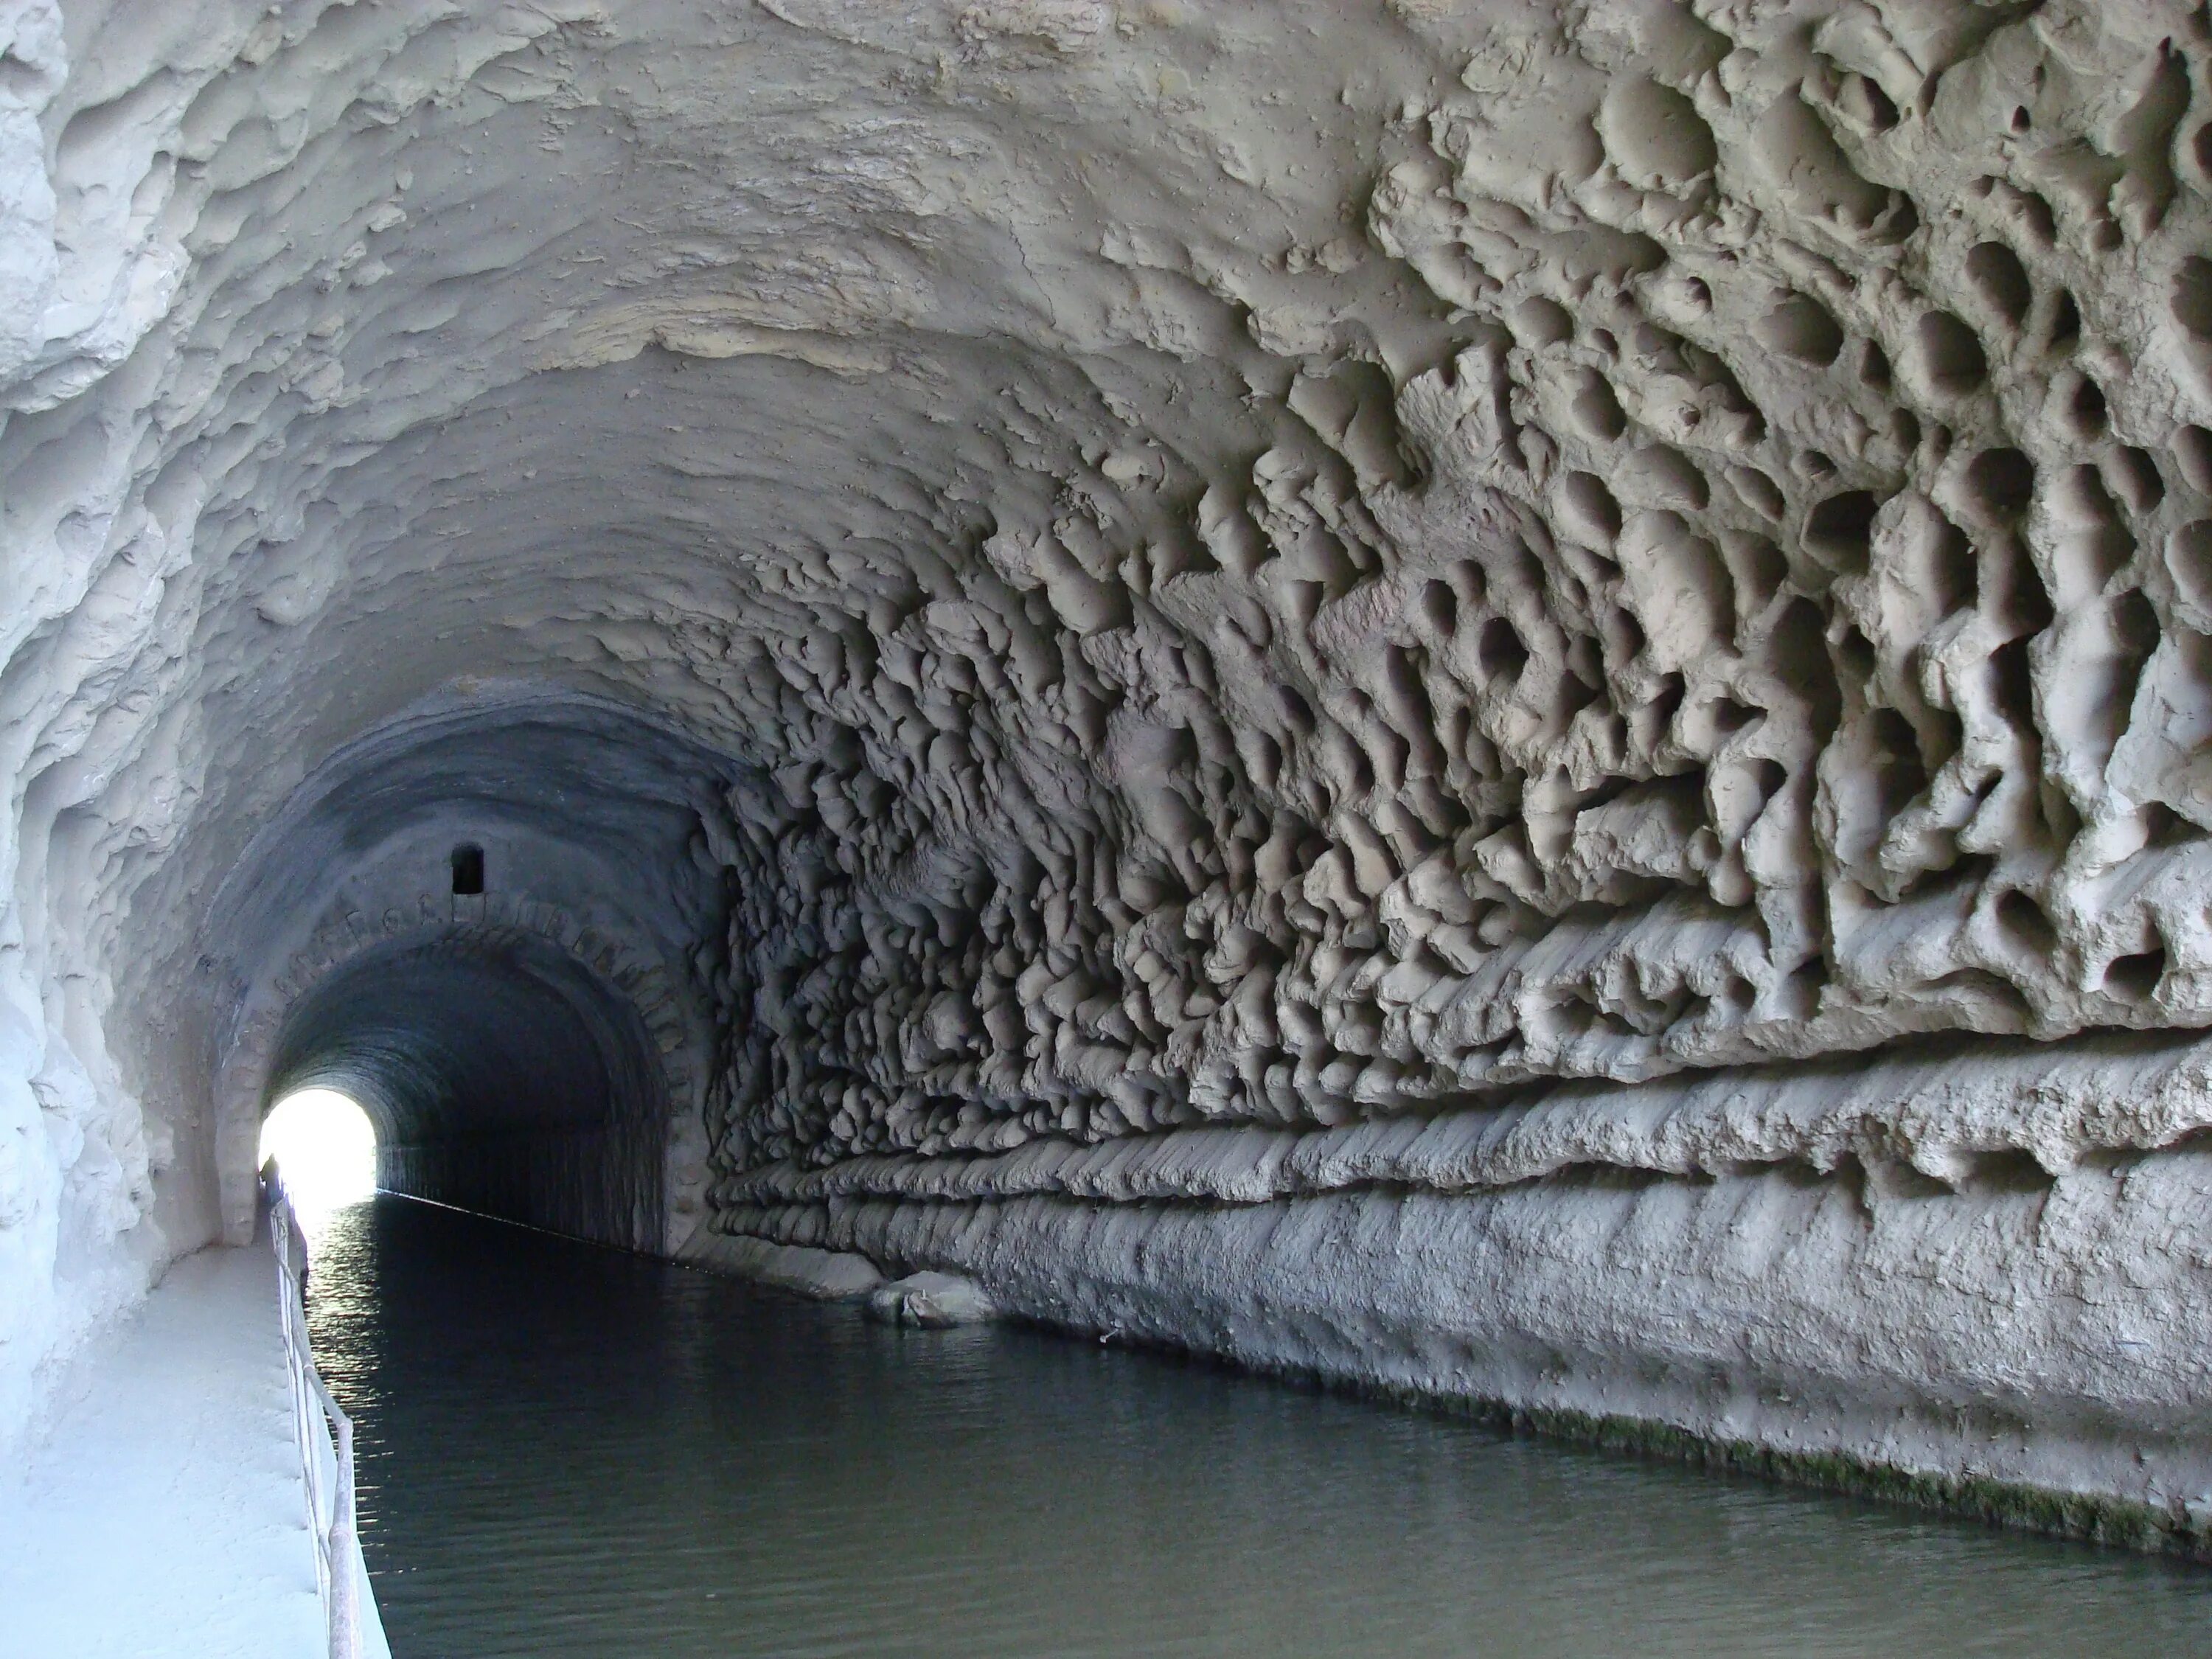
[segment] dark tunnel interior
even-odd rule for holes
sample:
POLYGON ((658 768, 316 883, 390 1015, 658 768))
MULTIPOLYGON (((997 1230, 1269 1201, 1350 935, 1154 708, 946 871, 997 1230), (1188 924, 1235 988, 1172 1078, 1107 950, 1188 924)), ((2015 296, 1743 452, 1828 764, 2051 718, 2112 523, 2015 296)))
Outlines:
POLYGON ((641 1018, 621 992, 572 957, 516 930, 485 929, 367 952, 323 979, 289 1013, 278 1043, 268 1103, 307 1087, 334 1088, 358 1100, 378 1127, 378 1184, 392 1190, 610 1244, 644 1249, 653 1245, 663 1194, 659 1157, 666 1106, 659 1060, 641 1018))

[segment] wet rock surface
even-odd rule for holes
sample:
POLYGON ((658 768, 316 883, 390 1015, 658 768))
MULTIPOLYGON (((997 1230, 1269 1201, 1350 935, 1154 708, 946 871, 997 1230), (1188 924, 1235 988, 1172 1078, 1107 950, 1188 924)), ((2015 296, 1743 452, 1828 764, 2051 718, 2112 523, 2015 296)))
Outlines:
MULTIPOLYGON (((253 1121, 279 1082, 345 1078, 428 1196, 492 1190, 422 1019, 379 1048, 314 1012, 317 988, 423 953, 565 957, 635 1014, 574 1067, 617 1080, 568 1124, 597 1153, 499 1152, 503 1212, 672 1251, 702 1229, 1011 1281, 988 1242, 1018 1200, 1060 1287, 1021 1294, 1042 1317, 1104 1293, 1081 1232, 1198 1199, 1297 1237, 1297 1205, 1437 1200, 1439 1237, 1522 1204, 1661 1216, 1753 1182, 1741 1235, 1805 1279, 1713 1290, 1687 1220, 1652 1257, 1599 1226, 1571 1273, 1601 1301, 1679 1244, 1700 1340, 1486 1313, 1467 1343, 1595 1345, 1674 1381, 1593 1401, 1711 1425, 1797 1365, 1833 1385, 1798 1440, 1966 1468, 1966 1440, 1886 1441, 1859 1406, 2000 1391, 2032 1440, 2057 1413, 2095 1450, 2018 1466, 2184 1515, 2212 1468, 2186 1435, 2145 1475, 2126 1450, 2200 1392, 2210 1333, 2184 1285, 2202 1267, 2199 1030, 2211 1021, 2212 276, 2204 12, 2176 3, 1290 3, 1224 11, 1172 0, 355 6, 18 3, 0 14, 0 476, 9 888, 0 1074, 1 1385, 239 1212, 253 1121), (1964 1348, 1845 1361, 1884 1320, 1936 1316, 1867 1264, 1899 1225, 1966 1296, 2090 1297, 2119 1370, 1969 1320, 1964 1348), (2089 1183, 2096 1224, 1988 1237, 2089 1183), (1795 1349, 1778 1297, 1836 1331, 1795 1349)), ((1283 1316, 1236 1250, 1147 1316, 1163 1339, 1245 1352, 1247 1319, 1362 1375, 1362 1320, 1397 1269, 1342 1267, 1322 1308, 1283 1316)), ((1516 1248, 1437 1263, 1414 1300, 1538 1282, 1516 1248)), ((1437 1385, 1534 1398, 1564 1360, 1431 1369, 1437 1385)))
POLYGON ((869 1293, 865 1306, 869 1316, 879 1322, 924 1329, 941 1329, 987 1323, 996 1313, 988 1296, 973 1280, 941 1272, 924 1271, 885 1283, 869 1293))

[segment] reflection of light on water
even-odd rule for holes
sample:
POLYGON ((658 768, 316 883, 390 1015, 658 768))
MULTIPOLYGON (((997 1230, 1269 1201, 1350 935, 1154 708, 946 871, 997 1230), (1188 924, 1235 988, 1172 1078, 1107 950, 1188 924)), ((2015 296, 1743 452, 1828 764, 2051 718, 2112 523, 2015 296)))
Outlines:
POLYGON ((307 1088, 289 1095, 278 1103, 264 1122, 260 1140, 260 1163, 275 1158, 303 1226, 313 1226, 336 1208, 369 1198, 375 1190, 375 1133, 368 1117, 356 1102, 343 1093, 324 1088, 307 1088))

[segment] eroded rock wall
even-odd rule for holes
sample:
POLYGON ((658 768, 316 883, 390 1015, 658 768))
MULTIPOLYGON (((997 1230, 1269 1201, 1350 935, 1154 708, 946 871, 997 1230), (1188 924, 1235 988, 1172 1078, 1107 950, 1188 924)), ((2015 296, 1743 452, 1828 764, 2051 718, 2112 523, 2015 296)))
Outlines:
MULTIPOLYGON (((1284 396, 1306 429, 1197 501, 1181 544, 1125 550, 1078 517, 994 533, 963 605, 936 600, 885 631, 828 617, 774 659, 808 714, 866 734, 853 751, 791 768, 763 831, 817 840, 805 880, 764 866, 747 885, 781 901, 741 924, 770 961, 763 1065, 737 1158, 1006 1147, 1034 1133, 1112 1133, 1218 1118, 1331 1122, 1553 1076, 1615 1078, 1850 1049, 1947 1029, 2055 1038, 2093 1028, 2205 1023, 2204 825, 2191 758, 2204 702, 2189 566, 2210 483, 2188 312, 2202 187, 2186 184, 2187 20, 2124 9, 2013 21, 1960 6, 1744 17, 1655 6, 1576 8, 1552 27, 1493 21, 1452 94, 1387 124, 1359 237, 1322 252, 1293 247, 1243 298, 1255 337, 1304 357, 1284 396), (1328 307, 1329 265, 1391 256, 1418 271, 1459 336, 1436 365, 1392 377, 1360 347, 1398 321, 1328 307), (950 788, 1012 810, 1004 840, 951 854, 906 817, 950 788)), ((1145 459, 1119 455, 1101 479, 1144 483, 1145 459)))
POLYGON ((502 907, 618 979, 684 1073, 665 1162, 672 1222, 984 1273, 1002 1304, 1379 1379, 1784 1433, 1729 1401, 1801 1390, 1790 1443, 1963 1467, 1958 1436, 1873 1433, 1869 1401, 1936 1418, 2001 1374, 2027 1441, 2012 1477, 2119 1492, 2184 1516, 2203 1471, 2172 1424, 2212 1343, 2192 1291, 2206 1024, 2212 637, 2212 26, 2180 3, 1325 1, 1215 9, 1176 0, 293 4, 15 0, 0 21, 3 527, 13 1161, 0 1167, 11 1374, 218 1219, 238 1121, 285 1001, 353 938, 462 927, 433 892, 441 836, 520 836, 502 907), (274 842, 361 743, 389 747, 411 793, 363 795, 345 833, 274 842), (1678 1354, 1625 1318, 1659 1278, 1681 1309, 1733 1309, 1678 1354), (1210 1264, 1132 1291, 1116 1227, 1210 1264), (1735 1194, 1770 1277, 1706 1251, 1735 1194), (453 718, 475 733, 466 775, 405 757, 453 718), (1404 1241, 1331 1267, 1333 1240, 1389 1209, 1404 1241), (605 765, 542 741, 588 704, 605 765), (1547 1215, 1571 1235, 1642 1240, 1534 1260, 1547 1215), (64 1237, 104 1288, 52 1291, 64 1237), (2161 1439, 2158 1473, 2124 1476, 2130 1434, 2161 1439), (1963 1334, 1859 1352, 1900 1322, 1963 1334), (2135 1380, 2081 1357, 2109 1336, 2135 1380), (1425 1320, 1456 1360, 1414 1362, 1425 1320))

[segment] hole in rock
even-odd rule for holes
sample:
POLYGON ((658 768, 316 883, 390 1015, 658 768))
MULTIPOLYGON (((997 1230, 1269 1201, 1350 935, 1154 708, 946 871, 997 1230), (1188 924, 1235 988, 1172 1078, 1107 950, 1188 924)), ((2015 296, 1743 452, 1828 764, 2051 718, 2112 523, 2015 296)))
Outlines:
POLYGON ((1878 784, 1885 816, 1893 817, 1926 789, 1929 775, 1914 728, 1899 711, 1885 708, 1872 710, 1870 724, 1875 777, 1878 784))
POLYGON ((1726 476, 1737 497, 1749 508, 1769 520, 1779 520, 1786 510, 1786 501, 1779 487, 1769 475, 1755 467, 1739 465, 1729 467, 1726 476))
POLYGON ((555 941, 519 928, 486 928, 412 938, 369 948, 325 973, 289 1007, 270 1061, 270 1096, 283 1102, 311 1091, 339 1091, 375 1115, 379 1184, 397 1192, 606 1243, 637 1249, 659 1237, 662 1189, 660 1148, 667 1103, 660 1055, 635 1002, 599 970, 555 941))
POLYGON ((2011 724, 2022 726, 2033 722, 2034 708, 2033 681, 2027 636, 2012 639, 1992 653, 1990 662, 1990 682, 1998 708, 2011 724))
POLYGON ((2081 330, 2081 318, 2077 304, 2070 292, 2061 289, 2052 306, 2051 317, 2046 343, 2053 351, 2067 349, 2079 340, 2081 330))
POLYGON ((1424 583, 1420 597, 1421 610, 1431 631, 1440 636, 1447 639, 1457 629, 1458 604, 1455 593, 1448 582, 1432 578, 1424 583))
POLYGON ((1743 730, 1759 718, 1760 711, 1732 697, 1723 696, 1715 701, 1712 715, 1716 732, 1724 739, 1743 730))
POLYGON ((1817 366, 1832 364, 1845 342, 1843 330, 1825 307, 1806 295, 1794 294, 1781 302, 1753 325, 1753 333, 1762 345, 1782 355, 1817 366))
POLYGON ((1824 743, 1835 732, 1841 713, 1841 692, 1826 640, 1826 624, 1817 604, 1802 595, 1790 600, 1775 623, 1765 656, 1773 671, 1802 700, 1809 728, 1818 742, 1824 743))
POLYGON ((2033 302, 2033 289, 2024 264, 2011 248, 1998 241, 1979 243, 1966 255, 1966 271, 1969 281, 1985 304, 2008 326, 2016 328, 2023 322, 2033 302))
POLYGON ((1613 388, 1604 378, 1593 373, 1586 375, 1583 388, 1575 399, 1571 409, 1577 424, 1591 437, 1601 441, 1611 442, 1624 435, 1627 424, 1626 416, 1613 388))
POLYGON ((2171 305, 2174 319, 2191 337, 2201 341, 2212 341, 2212 262, 2200 256, 2191 256, 2181 262, 2174 280, 2171 305))
POLYGON ((1840 575, 1863 574, 1868 568, 1870 558, 1872 525, 1881 505, 1870 491, 1855 490, 1833 495, 1818 503, 1808 516, 1804 534, 1805 548, 1828 569, 1840 575))
POLYGON ((1839 670, 1852 680, 1863 683, 1870 679, 1879 665, 1878 654, 1865 634, 1855 624, 1844 628, 1837 642, 1836 655, 1839 670))
POLYGON ((1978 339, 1964 322, 1947 312, 1931 311, 1923 316, 1917 328, 1917 343, 1921 370, 1930 386, 1947 396, 1963 396, 1978 387, 1987 379, 1988 360, 1978 339))
POLYGON ((2166 487, 2154 459, 2145 449, 2126 445, 2107 456, 2105 466, 2106 479, 2112 492, 2124 500, 2132 512, 2143 513, 2153 511, 2163 499, 2166 487))
POLYGON ((1557 345, 1571 339, 1575 330, 1571 315, 1563 305, 1539 295, 1523 301, 1512 315, 1516 331, 1524 336, 1531 345, 1540 347, 1557 345))
POLYGON ((2195 424, 2185 424, 2176 430, 2172 441, 2172 451, 2182 476, 2190 487, 2203 495, 2212 495, 2212 434, 2195 424))
MULTIPOLYGON (((1788 780, 1788 774, 1781 763, 1771 758, 1762 757, 1753 762, 1750 771, 1757 797, 1762 809, 1779 794, 1788 780)), ((1747 1006, 1749 999, 1747 995, 1744 1000, 1747 1006)))
POLYGON ((2150 801, 2142 806, 2141 812, 2148 845, 2159 848, 2178 847, 2204 839, 2207 833, 2195 823, 2178 813, 2162 801, 2150 801))
POLYGON ((1595 543, 1601 549, 1611 546, 1620 535, 1623 526, 1622 511, 1612 493, 1595 476, 1581 471, 1569 473, 1561 483, 1562 516, 1566 526, 1584 539, 1595 543))
POLYGON ((2104 394, 2094 380, 2083 376, 2075 387, 2069 404, 2069 418, 2077 435, 2086 439, 2093 439, 2102 434, 2108 422, 2108 404, 2104 394))
POLYGON ((1863 381, 1876 392, 1887 392, 1893 386, 1893 373, 1889 359, 1878 343, 1869 340, 1861 354, 1858 372, 1863 381))
POLYGON ((1254 781, 1262 788, 1274 788, 1280 775, 1284 759, 1281 746, 1266 732, 1255 730, 1239 733, 1240 746, 1247 757, 1247 765, 1254 781))
POLYGON ((1938 520, 1923 551, 1924 564, 1919 574, 1936 611, 1946 616, 1971 607, 1976 601, 1978 582, 1978 563, 1974 550, 1964 533, 1946 520, 1938 520))
POLYGON ((2124 657, 2131 659, 2137 666, 2154 652, 2162 635, 2155 609, 2140 588, 2130 588, 2112 600, 2112 635, 2124 657))
MULTIPOLYGON (((1976 1008, 1978 1019, 1986 1022, 1993 1018, 1999 1023, 2025 1022, 2031 1015, 2030 1005, 2017 986, 2004 976, 1979 969, 1970 968, 1953 971, 1930 981, 1929 989, 1955 998, 1976 1008)), ((1950 890, 1962 884, 1948 877, 1938 885, 1950 890)), ((1978 872, 1970 872, 1964 884, 1971 885, 1978 872)), ((1917 889, 1928 884, 1916 883, 1917 889)))
POLYGON ((2196 520, 2179 527, 2169 541, 2169 566, 2181 597, 2197 606, 2212 611, 2212 520, 2196 520))
POLYGON ((2104 977, 2104 988, 2110 994, 2128 1001, 2142 1001, 2154 995, 2165 973, 2167 956, 2162 948, 2115 957, 2108 966, 2104 977))
POLYGON ((1723 540, 1744 614, 1750 617, 1764 611, 1788 578, 1787 559, 1773 541, 1763 536, 1738 532, 1723 536, 1723 540))
POLYGON ((2021 451, 2008 447, 1984 451, 1967 465, 1965 480, 1967 496, 1981 521, 1990 524, 2009 524, 2024 517, 2033 502, 2035 476, 2033 465, 2021 451))
POLYGON ((1895 102, 1879 84, 1864 75, 1853 71, 1844 76, 1838 90, 1837 106, 1851 121, 1874 134, 1886 132, 1895 127, 1902 118, 1895 102))
POLYGON ((1692 512, 1703 511, 1711 501, 1711 487, 1700 468, 1690 458, 1671 446, 1656 444, 1638 453, 1619 470, 1622 481, 1642 496, 1692 512))
POLYGON ((2048 203, 2033 191, 2024 190, 1993 176, 1984 175, 1969 186, 1969 192, 1974 198, 1994 201, 2002 216, 2039 249, 2048 251, 2055 246, 2056 218, 2048 203))
POLYGON ((1516 680, 1528 660, 1529 652, 1510 622, 1503 617, 1493 617, 1484 625, 1477 641, 1477 662, 1486 680, 1503 678, 1509 682, 1516 680))
POLYGON ((2027 892, 2015 889, 2004 891, 1996 901, 1994 914, 1998 927, 2017 947, 2039 958, 2047 957, 2057 947, 2058 933, 2042 907, 2027 892))
POLYGON ((2019 1149, 2004 1149, 1980 1152, 1973 1158, 1964 1184, 1981 1193, 2026 1194, 2050 1191, 2057 1181, 2028 1151, 2019 1149))
POLYGON ((471 843, 455 847, 450 856, 451 890, 455 896, 479 896, 485 891, 484 854, 482 848, 471 843))

